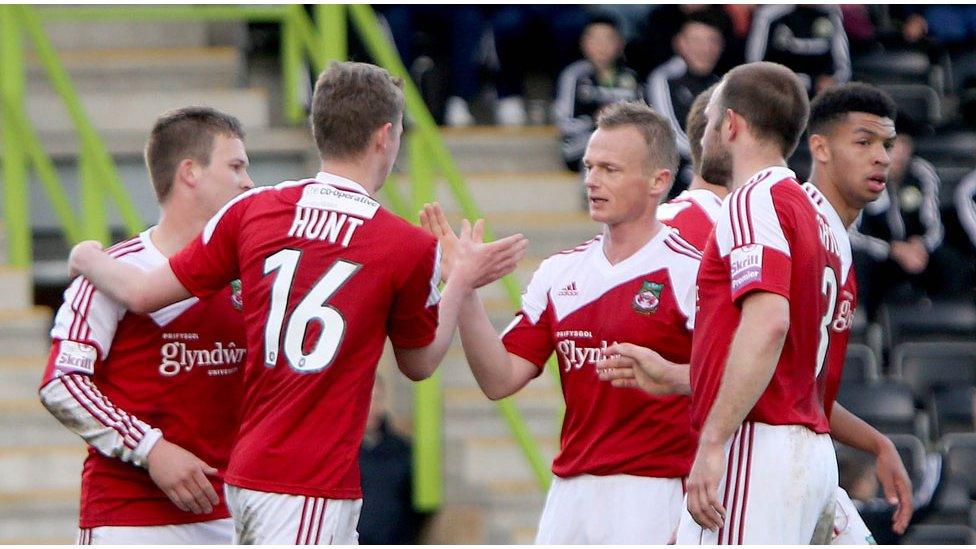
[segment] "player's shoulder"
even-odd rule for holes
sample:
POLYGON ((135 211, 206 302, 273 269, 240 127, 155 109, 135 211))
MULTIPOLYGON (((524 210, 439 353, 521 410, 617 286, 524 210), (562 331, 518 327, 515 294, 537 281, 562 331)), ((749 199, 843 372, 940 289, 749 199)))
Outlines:
POLYGON ((590 253, 601 245, 603 237, 601 233, 576 246, 558 251, 549 256, 542 261, 536 271, 537 276, 554 276, 564 271, 571 266, 575 266, 586 260, 590 253))
POLYGON ((661 229, 666 232, 663 241, 664 246, 672 256, 671 260, 678 267, 689 267, 697 268, 702 259, 702 252, 687 240, 681 236, 679 232, 666 226, 661 229))
POLYGON ((382 223, 384 232, 388 235, 387 240, 396 248, 406 247, 418 250, 426 250, 436 244, 437 240, 431 233, 420 227, 413 224, 380 205, 372 221, 382 223))

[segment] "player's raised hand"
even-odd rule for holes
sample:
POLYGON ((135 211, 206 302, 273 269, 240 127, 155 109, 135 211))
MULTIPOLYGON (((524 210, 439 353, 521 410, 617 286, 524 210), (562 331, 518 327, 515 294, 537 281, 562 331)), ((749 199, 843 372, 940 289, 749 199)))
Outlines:
POLYGON ((652 395, 659 396, 679 394, 671 379, 670 363, 653 350, 629 343, 616 343, 603 350, 604 358, 597 363, 596 368, 600 380, 610 382, 614 387, 623 388, 638 388, 652 395))
POLYGON ((69 255, 69 268, 71 277, 87 274, 87 269, 93 258, 102 253, 103 247, 101 243, 93 240, 89 240, 80 242, 73 247, 69 255))
POLYGON ((147 456, 148 468, 151 478, 180 510, 197 514, 210 513, 219 502, 219 498, 206 475, 215 475, 219 472, 185 449, 160 438, 147 456))
POLYGON ((441 264, 442 281, 448 281, 456 252, 459 239, 449 224, 441 206, 437 201, 431 204, 425 204, 420 212, 420 226, 435 236, 440 243, 442 256, 441 264))
POLYGON ((876 473, 883 490, 884 495, 889 504, 896 506, 896 510, 892 518, 892 530, 900 535, 904 533, 911 519, 914 510, 912 482, 894 445, 889 443, 876 456, 876 473))
POLYGON ((479 219, 472 227, 466 219, 462 221, 461 235, 458 241, 452 267, 452 276, 461 276, 461 283, 471 288, 478 288, 492 282, 513 271, 526 253, 529 241, 521 234, 516 234, 488 243, 482 242, 484 230, 484 221, 479 219))
POLYGON ((718 487, 726 466, 724 446, 700 442, 694 462, 686 483, 687 493, 687 507, 694 520, 704 528, 711 530, 719 530, 724 524, 726 510, 718 499, 718 487))

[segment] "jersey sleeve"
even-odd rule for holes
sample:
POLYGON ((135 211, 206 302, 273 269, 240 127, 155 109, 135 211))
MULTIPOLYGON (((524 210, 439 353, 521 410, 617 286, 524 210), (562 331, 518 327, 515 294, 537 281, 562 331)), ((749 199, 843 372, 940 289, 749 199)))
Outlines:
POLYGON ((402 287, 397 290, 387 332, 394 347, 403 348, 416 348, 423 347, 431 343, 435 336, 438 323, 438 307, 440 300, 438 285, 440 281, 440 262, 441 252, 439 244, 431 238, 431 243, 406 279, 402 287))
POLYGON ((534 275, 522 297, 522 308, 502 334, 502 342, 508 352, 523 358, 540 368, 540 372, 555 349, 553 337, 551 308, 549 302, 549 290, 551 286, 546 277, 547 265, 545 261, 534 275))
POLYGON ((240 199, 249 196, 245 194, 225 205, 206 225, 201 234, 180 251, 169 259, 170 266, 175 276, 188 291, 197 297, 203 298, 223 289, 228 284, 239 277, 238 246, 242 215, 248 202, 240 199))
POLYGON ((107 357, 119 322, 126 312, 121 306, 96 290, 87 279, 78 277, 64 293, 64 303, 57 313, 51 334, 52 344, 39 393, 42 404, 62 424, 104 455, 144 467, 149 452, 162 435, 160 431, 119 408, 100 392, 91 377, 107 357))
MULTIPOLYGON (((777 207, 783 205, 775 203, 772 187, 768 185, 754 184, 737 190, 724 204, 715 229, 717 242, 721 256, 725 260, 730 272, 730 288, 732 300, 738 302, 749 293, 759 291, 779 294, 788 299, 790 294, 791 264, 790 246, 777 207)), ((789 216, 781 216, 788 222, 789 216)))

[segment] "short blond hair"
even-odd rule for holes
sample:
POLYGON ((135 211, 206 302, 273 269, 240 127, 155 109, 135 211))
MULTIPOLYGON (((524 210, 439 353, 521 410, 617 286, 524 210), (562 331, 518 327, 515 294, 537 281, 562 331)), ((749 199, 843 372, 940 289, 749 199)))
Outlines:
POLYGON ((675 134, 669 123, 661 116, 643 102, 632 101, 614 103, 604 108, 597 120, 597 127, 601 129, 611 129, 626 126, 631 126, 638 130, 644 138, 648 151, 648 169, 669 169, 673 175, 676 173, 679 161, 675 134))

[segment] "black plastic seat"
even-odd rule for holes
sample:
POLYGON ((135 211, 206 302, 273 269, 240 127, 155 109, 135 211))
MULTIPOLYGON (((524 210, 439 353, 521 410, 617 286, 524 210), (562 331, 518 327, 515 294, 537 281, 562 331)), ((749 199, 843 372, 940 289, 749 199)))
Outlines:
POLYGON ((901 540, 901 544, 910 545, 967 545, 976 544, 976 530, 966 525, 923 524, 919 524, 911 527, 905 537, 901 540))
POLYGON ((887 84, 881 86, 895 102, 899 113, 910 113, 916 120, 935 124, 941 120, 941 103, 938 93, 928 85, 922 84, 887 84))
POLYGON ((893 352, 892 361, 894 375, 909 385, 912 389, 918 402, 927 401, 933 393, 942 392, 952 389, 976 386, 976 343, 956 342, 909 342, 898 345, 893 352))
POLYGON ((909 303, 885 304, 882 308, 881 321, 885 335, 886 343, 889 352, 898 344, 910 341, 976 341, 976 307, 970 300, 955 300, 920 300, 909 303))
MULTIPOLYGON (((955 205, 954 201, 956 189, 961 181, 970 173, 975 169, 971 166, 949 165, 934 164, 935 170, 940 180, 939 201, 940 208, 955 210, 955 205)), ((934 163, 934 160, 926 159, 934 163)))
POLYGON ((897 50, 889 49, 885 51, 878 51, 856 57, 852 60, 852 68, 856 79, 877 84, 896 82, 923 82, 927 80, 931 65, 928 56, 918 51, 912 50, 897 50))
POLYGON ((917 413, 911 388, 901 382, 892 380, 882 380, 874 383, 854 383, 842 384, 838 396, 838 402, 854 414, 883 432, 894 434, 910 434, 917 435, 916 422, 917 413))
POLYGON ((954 387, 941 392, 935 393, 932 397, 930 405, 934 415, 938 431, 940 435, 952 433, 962 433, 973 432, 975 428, 973 415, 974 397, 974 387, 969 386, 965 387, 954 387))
POLYGON ((976 151, 976 133, 963 131, 920 137, 916 139, 914 153, 936 165, 957 165, 961 166, 972 165, 974 151, 976 151))
POLYGON ((879 377, 879 372, 878 361, 874 352, 866 344, 852 343, 848 346, 841 383, 866 383, 876 381, 879 377))

